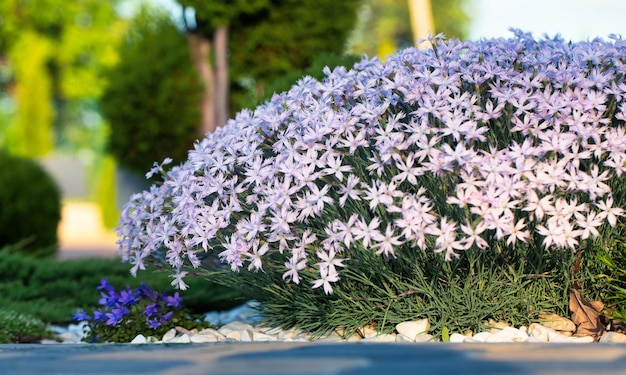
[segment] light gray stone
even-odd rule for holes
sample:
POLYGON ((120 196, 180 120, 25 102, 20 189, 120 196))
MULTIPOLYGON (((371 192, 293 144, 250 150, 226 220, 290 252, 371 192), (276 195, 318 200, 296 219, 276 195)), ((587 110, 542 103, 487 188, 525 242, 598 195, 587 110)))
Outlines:
POLYGON ((626 343, 626 335, 621 333, 615 332, 607 332, 602 335, 602 336, 599 341, 599 342, 604 343, 626 343))
POLYGON ((204 329, 203 329, 196 334, 200 335, 204 335, 208 336, 210 335, 215 336, 218 340, 222 340, 226 338, 225 335, 222 334, 216 330, 211 328, 206 328, 204 329))
POLYGON ((414 341, 414 342, 419 343, 431 342, 435 340, 434 339, 433 335, 429 334, 419 334, 421 335, 417 335, 414 341))
POLYGON ((170 343, 185 344, 191 343, 191 340, 189 335, 187 334, 183 334, 181 335, 176 337, 170 341, 169 341, 170 343))
POLYGON ((497 343, 516 342, 514 343, 520 342, 524 342, 528 340, 528 335, 515 328, 511 327, 506 327, 501 330, 495 333, 485 339, 484 343, 497 343))
POLYGON ((218 333, 219 332, 225 335, 227 335, 223 332, 250 330, 254 329, 252 325, 243 322, 237 321, 233 321, 227 324, 226 324, 218 329, 218 333))
POLYGON ((147 339, 146 338, 143 334, 139 334, 129 343, 132 344, 144 344, 148 343, 147 339))
POLYGON ((193 343, 200 343, 219 342, 218 338, 214 335, 210 334, 201 334, 199 333, 190 337, 190 341, 193 343))
POLYGON ((277 336, 271 335, 265 333, 259 332, 252 332, 253 337, 252 337, 254 342, 271 342, 276 341, 278 340, 277 336))
POLYGON ((414 340, 417 335, 429 333, 428 332, 430 328, 430 322, 426 319, 420 319, 422 320, 404 322, 397 324, 395 328, 398 333, 403 335, 409 338, 414 340))
POLYGON ((175 329, 170 329, 169 331, 164 334, 161 341, 165 342, 169 342, 175 338, 177 333, 175 329))
POLYGON ((449 342, 452 343, 463 343, 467 337, 458 333, 452 333, 449 338, 449 342))
POLYGON ((396 337, 396 342, 399 343, 413 343, 416 342, 412 339, 402 334, 397 334, 396 337))
POLYGON ((542 326, 558 331, 574 332, 576 329, 576 325, 572 321, 568 319, 552 313, 541 313, 538 318, 542 326))
POLYGON ((380 335, 364 338, 359 342, 366 343, 392 343, 396 342, 396 335, 394 334, 380 334, 380 335))
POLYGON ((253 338, 253 332, 249 329, 245 329, 240 331, 240 341, 243 342, 250 342, 254 341, 253 338))
POLYGON ((532 323, 528 329, 528 333, 530 337, 534 338, 533 342, 548 342, 549 338, 550 332, 554 332, 552 329, 545 327, 540 324, 536 323, 532 323))

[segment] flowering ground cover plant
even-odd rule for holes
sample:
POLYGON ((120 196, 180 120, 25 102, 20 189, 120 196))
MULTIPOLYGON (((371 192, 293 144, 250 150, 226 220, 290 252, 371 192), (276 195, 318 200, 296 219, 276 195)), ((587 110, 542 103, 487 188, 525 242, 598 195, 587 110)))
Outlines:
POLYGON ((434 37, 432 50, 405 49, 387 58, 386 62, 364 58, 351 69, 335 68, 322 82, 304 77, 289 92, 281 93, 253 111, 243 110, 224 127, 196 143, 186 162, 167 171, 159 163, 147 174, 161 173, 164 181, 133 197, 123 210, 118 230, 121 255, 135 274, 147 262, 172 267, 173 285, 185 290, 184 276, 201 275, 235 287, 260 300, 267 322, 285 327, 296 326, 318 334, 341 325, 347 334, 368 323, 385 332, 398 322, 422 316, 432 320, 436 334, 444 335, 449 330, 478 329, 488 317, 525 325, 540 311, 567 313, 567 296, 575 281, 587 286, 597 265, 590 261, 596 248, 621 235, 620 219, 624 214, 623 176, 626 169, 625 95, 626 43, 619 38, 568 44, 560 38, 536 40, 529 34, 514 30, 514 38, 463 42, 434 37), (583 255, 581 271, 574 275, 570 268, 578 254, 583 255))
POLYGON ((98 302, 102 307, 96 310, 90 315, 83 311, 76 312, 73 317, 76 322, 86 321, 88 325, 86 342, 130 342, 139 334, 146 336, 153 336, 159 338, 168 331, 176 326, 199 327, 210 327, 210 325, 188 314, 183 307, 183 300, 177 292, 170 296, 164 293, 159 293, 151 289, 144 282, 135 291, 128 286, 118 292, 106 279, 102 279, 98 290, 101 296, 98 302))

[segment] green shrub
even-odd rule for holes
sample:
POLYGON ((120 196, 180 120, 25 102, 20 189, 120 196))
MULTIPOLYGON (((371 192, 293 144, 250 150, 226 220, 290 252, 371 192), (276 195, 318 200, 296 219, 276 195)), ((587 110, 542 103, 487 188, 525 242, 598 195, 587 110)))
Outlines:
MULTIPOLYGON (((23 257, 14 250, 2 249, 0 253, 0 306, 5 309, 31 315, 46 322, 61 324, 71 322, 73 313, 80 309, 91 311, 97 307, 98 295, 95 289, 106 276, 111 284, 121 289, 127 285, 133 288, 140 286, 140 281, 129 274, 127 266, 116 259, 80 259, 61 261, 23 257)), ((244 302, 242 296, 228 288, 211 284, 207 285, 206 280, 198 279, 194 280, 195 288, 181 293, 184 298, 186 308, 193 313, 202 313, 214 310, 224 310, 244 302)), ((153 269, 149 270, 141 280, 157 291, 174 291, 166 273, 157 272, 153 269)))
POLYGON ((154 160, 162 160, 166 157, 170 157, 177 161, 183 160, 196 137, 200 118, 198 105, 200 101, 201 87, 189 57, 185 38, 172 23, 168 15, 144 10, 133 21, 121 47, 119 64, 107 73, 108 84, 102 99, 102 109, 111 126, 111 132, 109 140, 109 150, 117 159, 120 165, 142 175, 152 166, 154 160))
POLYGON ((33 249, 37 249, 36 255, 53 255, 57 249, 57 229, 61 214, 61 202, 59 189, 51 177, 37 164, 31 160, 15 157, 0 151, 0 247, 23 242, 29 246, 22 248, 25 253, 33 253, 33 249))

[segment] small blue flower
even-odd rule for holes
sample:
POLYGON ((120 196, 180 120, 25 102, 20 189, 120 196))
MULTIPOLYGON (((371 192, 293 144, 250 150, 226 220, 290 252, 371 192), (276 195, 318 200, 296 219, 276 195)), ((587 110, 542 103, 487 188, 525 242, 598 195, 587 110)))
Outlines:
POLYGON ((100 284, 97 288, 97 290, 101 291, 105 290, 111 292, 115 292, 115 289, 110 285, 108 281, 108 276, 107 278, 101 279, 100 284))
POLYGON ((151 317, 157 314, 159 306, 161 305, 156 304, 153 304, 147 305, 143 313, 145 315, 148 317, 151 317))
POLYGON ((146 297, 149 299, 154 302, 155 302, 158 297, 158 293, 153 290, 147 286, 144 282, 141 282, 139 287, 137 290, 139 299, 140 298, 146 297))
POLYGON ((90 320, 92 318, 83 310, 73 314, 73 321, 77 322, 86 321, 90 320))
POLYGON ((119 297, 118 302, 125 306, 133 305, 134 304, 138 302, 138 298, 134 295, 133 290, 127 287, 127 289, 120 292, 120 296, 119 297))
POLYGON ((107 318, 106 324, 109 325, 114 326, 118 324, 123 318, 123 317, 131 312, 127 309, 123 307, 119 307, 114 309, 109 313, 105 314, 108 319, 107 318))
POLYGON ((93 319, 98 322, 104 322, 106 319, 106 314, 102 311, 99 309, 95 311, 94 310, 93 316, 94 314, 93 319))
POLYGON ((159 328, 162 324, 159 320, 158 318, 156 318, 148 320, 149 324, 149 328, 151 329, 155 329, 159 328))
POLYGON ((117 304, 120 297, 113 289, 113 291, 109 291, 108 295, 101 291, 101 296, 103 297, 99 299, 98 303, 101 305, 108 307, 112 307, 116 305, 117 304))
POLYGON ((170 322, 173 316, 173 312, 169 311, 171 312, 169 312, 165 314, 161 317, 161 323, 170 322))
POLYGON ((177 292, 172 296, 165 296, 164 299, 166 301, 166 305, 169 306, 176 308, 180 308, 182 304, 183 299, 180 297, 178 292, 177 292))

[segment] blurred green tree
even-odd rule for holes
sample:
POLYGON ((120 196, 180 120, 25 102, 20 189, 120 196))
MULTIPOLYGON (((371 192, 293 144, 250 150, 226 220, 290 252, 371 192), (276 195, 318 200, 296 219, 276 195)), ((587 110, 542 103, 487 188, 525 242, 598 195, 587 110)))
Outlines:
POLYGON ((8 133, 3 143, 13 152, 25 156, 42 156, 59 147, 75 152, 75 141, 85 142, 78 147, 89 148, 90 132, 96 124, 85 120, 85 110, 92 112, 103 86, 102 70, 116 61, 116 43, 125 24, 115 13, 116 1, 86 0, 1 0, 0 5, 0 64, 3 74, 0 96, 15 103, 16 111, 9 116, 0 116, 6 122, 0 125, 0 130, 8 133))
MULTIPOLYGON (((349 38, 348 49, 350 53, 384 57, 392 53, 395 49, 408 47, 414 45, 411 28, 411 23, 407 0, 362 0, 359 10, 359 22, 349 38)), ((470 19, 464 7, 467 0, 433 0, 430 2, 434 21, 435 33, 443 33, 449 38, 457 38, 462 40, 466 38, 470 19)))
POLYGON ((151 167, 154 161, 160 161, 167 157, 171 157, 176 161, 183 161, 197 136, 199 120, 199 108, 201 85, 189 57, 184 35, 177 28, 168 14, 159 9, 143 7, 132 21, 119 49, 120 61, 104 75, 108 82, 102 100, 102 109, 111 126, 108 148, 120 164, 140 175, 145 174, 151 167))
POLYGON ((192 58, 205 86, 203 105, 203 133, 225 123, 230 110, 235 111, 249 105, 255 105, 257 98, 265 96, 265 89, 280 77, 295 71, 302 71, 309 67, 319 55, 326 53, 341 54, 344 50, 346 38, 356 23, 356 12, 359 0, 332 1, 328 0, 235 0, 231 1, 179 0, 188 12, 190 8, 194 8, 194 25, 187 21, 188 40, 192 58), (227 103, 230 96, 232 104, 227 103))

